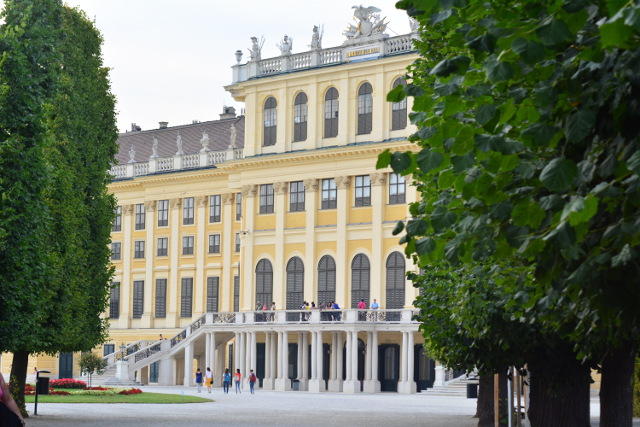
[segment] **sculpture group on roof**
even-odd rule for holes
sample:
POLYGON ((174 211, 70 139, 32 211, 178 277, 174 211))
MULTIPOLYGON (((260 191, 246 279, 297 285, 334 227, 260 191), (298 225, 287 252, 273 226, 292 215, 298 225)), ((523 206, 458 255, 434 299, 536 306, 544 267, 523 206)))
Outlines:
POLYGON ((365 7, 361 5, 359 6, 353 6, 354 12, 354 19, 357 20, 357 25, 350 24, 344 33, 348 39, 352 39, 362 37, 367 37, 379 34, 383 34, 387 26, 386 18, 381 18, 379 13, 381 10, 373 6, 365 7))

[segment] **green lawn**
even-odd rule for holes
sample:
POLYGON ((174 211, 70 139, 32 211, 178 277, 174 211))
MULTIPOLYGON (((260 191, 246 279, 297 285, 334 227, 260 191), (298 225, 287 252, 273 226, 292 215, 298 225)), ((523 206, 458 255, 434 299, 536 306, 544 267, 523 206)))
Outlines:
MULTIPOLYGON (((142 394, 126 395, 106 395, 102 396, 90 395, 38 395, 38 403, 125 403, 148 404, 168 404, 191 403, 199 403, 210 402, 213 400, 195 396, 143 392, 142 394)), ((35 402, 35 396, 29 395, 24 397, 27 404, 35 402)))

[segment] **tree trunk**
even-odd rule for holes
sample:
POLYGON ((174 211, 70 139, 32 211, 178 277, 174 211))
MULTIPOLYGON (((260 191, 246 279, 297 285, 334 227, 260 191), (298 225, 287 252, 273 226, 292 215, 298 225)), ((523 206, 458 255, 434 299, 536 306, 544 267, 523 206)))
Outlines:
POLYGON ((528 410, 529 419, 532 427, 584 427, 590 425, 589 400, 590 368, 576 359, 576 356, 569 345, 562 345, 555 348, 551 347, 537 352, 532 361, 528 363, 530 383, 530 406, 528 410))
MULTIPOLYGON (((480 375, 480 380, 477 404, 477 410, 475 417, 479 418, 478 427, 495 427, 494 410, 494 374, 480 375)), ((500 426, 507 426, 507 378, 506 374, 500 374, 499 383, 499 392, 500 406, 499 410, 500 426)))
POLYGON ((13 353, 13 358, 10 375, 10 390, 12 395, 24 417, 28 417, 28 414, 26 410, 24 397, 25 389, 25 384, 28 364, 29 352, 25 351, 18 351, 13 353))
POLYGON ((633 379, 635 364, 635 352, 630 344, 626 344, 621 348, 612 350, 605 358, 602 365, 602 374, 600 396, 601 411, 600 418, 600 427, 631 427, 633 420, 633 379))

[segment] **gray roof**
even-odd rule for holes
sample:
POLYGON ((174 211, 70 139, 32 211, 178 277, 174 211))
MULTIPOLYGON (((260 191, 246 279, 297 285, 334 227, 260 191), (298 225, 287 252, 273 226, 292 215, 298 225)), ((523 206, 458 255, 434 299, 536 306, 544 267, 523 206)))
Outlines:
POLYGON ((130 159, 129 151, 131 146, 135 146, 135 162, 147 162, 152 154, 153 138, 157 138, 158 142, 157 154, 160 158, 173 157, 178 150, 176 141, 179 132, 182 138, 184 155, 199 153, 202 148, 201 140, 204 132, 208 133, 210 141, 209 147, 210 151, 220 151, 228 149, 230 142, 230 128, 233 123, 236 129, 236 148, 244 148, 245 116, 231 118, 185 125, 142 131, 134 131, 121 133, 118 140, 119 150, 116 156, 117 164, 127 164, 130 159))

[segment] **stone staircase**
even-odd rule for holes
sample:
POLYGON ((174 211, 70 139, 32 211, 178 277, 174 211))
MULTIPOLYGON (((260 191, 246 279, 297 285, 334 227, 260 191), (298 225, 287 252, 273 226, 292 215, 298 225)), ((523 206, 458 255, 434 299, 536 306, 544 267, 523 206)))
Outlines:
POLYGON ((469 377, 463 375, 448 382, 444 385, 436 385, 432 388, 422 391, 428 395, 456 397, 466 397, 467 393, 467 384, 478 384, 478 378, 473 376, 469 377))

